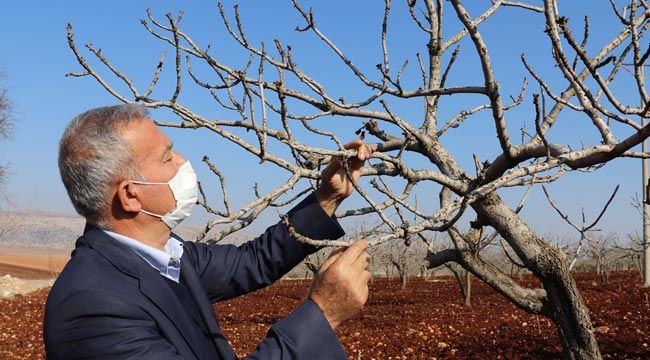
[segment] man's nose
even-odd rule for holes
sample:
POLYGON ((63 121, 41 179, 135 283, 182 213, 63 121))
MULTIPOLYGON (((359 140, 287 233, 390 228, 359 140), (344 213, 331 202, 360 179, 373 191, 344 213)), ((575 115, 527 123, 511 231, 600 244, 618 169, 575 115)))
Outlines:
POLYGON ((181 155, 175 152, 174 153, 176 161, 176 162, 179 166, 187 162, 187 159, 185 158, 181 155))

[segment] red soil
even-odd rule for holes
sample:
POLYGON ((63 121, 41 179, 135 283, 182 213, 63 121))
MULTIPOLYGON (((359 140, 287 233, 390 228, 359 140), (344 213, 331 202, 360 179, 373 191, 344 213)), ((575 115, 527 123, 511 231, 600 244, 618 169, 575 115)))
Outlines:
MULTIPOLYGON (((451 279, 431 282, 413 278, 405 291, 399 291, 399 283, 376 279, 371 287, 371 298, 359 318, 342 325, 337 331, 351 358, 356 359, 360 351, 362 359, 468 359, 559 358, 560 346, 554 327, 543 317, 530 315, 520 310, 482 283, 474 282, 472 307, 464 307, 455 284, 451 279)), ((619 272, 611 275, 609 285, 598 285, 594 274, 576 274, 576 280, 590 310, 600 348, 606 359, 635 359, 650 358, 650 289, 642 289, 638 272, 619 272)), ((222 328, 240 356, 252 351, 272 324, 287 314, 306 297, 309 281, 283 281, 261 291, 215 305, 222 328)), ((43 359, 43 351, 41 334, 43 306, 48 290, 44 289, 16 299, 0 301, 0 359, 43 359)), ((524 278, 523 283, 532 286, 533 280, 524 278)))

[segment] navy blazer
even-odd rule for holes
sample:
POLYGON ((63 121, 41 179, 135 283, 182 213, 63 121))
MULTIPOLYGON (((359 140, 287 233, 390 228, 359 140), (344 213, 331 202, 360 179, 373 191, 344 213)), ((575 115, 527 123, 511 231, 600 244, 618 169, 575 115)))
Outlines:
MULTIPOLYGON (((235 359, 236 355, 220 330, 212 304, 265 287, 280 278, 316 249, 293 239, 281 222, 267 229, 259 238, 239 246, 183 242, 184 252, 181 261, 181 276, 198 305, 214 344, 206 343, 205 336, 157 270, 135 253, 99 229, 88 225, 83 236, 78 239, 70 260, 54 284, 48 297, 45 311, 44 328, 45 351, 48 359, 235 359)), ((290 314, 273 325, 249 359, 347 359, 346 353, 317 305, 307 299, 290 314)), ((312 194, 289 212, 290 221, 300 233, 313 238, 334 239, 344 235, 340 225, 322 210, 312 194)))

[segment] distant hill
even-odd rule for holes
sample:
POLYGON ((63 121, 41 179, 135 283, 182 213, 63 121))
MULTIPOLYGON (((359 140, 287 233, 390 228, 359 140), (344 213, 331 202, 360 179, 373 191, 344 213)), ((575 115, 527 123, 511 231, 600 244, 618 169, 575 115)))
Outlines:
MULTIPOLYGON (((0 244, 28 247, 64 249, 73 249, 77 238, 82 234, 85 224, 85 219, 77 215, 61 214, 36 210, 26 210, 23 209, 9 212, 0 212, 0 244)), ((184 239, 192 241, 203 228, 195 225, 181 225, 173 231, 184 239)), ((249 233, 239 232, 224 239, 223 243, 229 243, 240 244, 257 236, 249 233)))
POLYGON ((20 210, 12 212, 4 212, 0 213, 0 244, 4 244, 28 247, 44 247, 66 249, 72 249, 77 238, 82 232, 86 221, 82 217, 63 214, 56 214, 30 210, 20 210))
MULTIPOLYGON (((77 215, 62 214, 33 210, 21 210, 10 212, 0 212, 0 257, 12 257, 14 249, 23 255, 25 251, 51 254, 63 252, 66 257, 73 248, 78 237, 82 234, 85 224, 85 219, 77 215)), ((259 236, 261 232, 255 232, 248 228, 230 235, 223 239, 219 244, 231 244, 240 245, 259 236)), ((185 240, 193 241, 203 229, 201 225, 181 225, 174 231, 185 240)), ((312 274, 302 262, 286 276, 301 278, 312 274)), ((378 260, 375 271, 384 271, 382 251, 391 251, 389 247, 381 247, 372 252, 378 260)), ((312 256, 309 261, 320 264, 330 250, 326 249, 323 254, 312 256)), ((211 233, 216 233, 224 227, 212 228, 211 233)), ((424 258, 424 253, 415 256, 424 258)), ((7 261, 5 264, 15 264, 7 261)))

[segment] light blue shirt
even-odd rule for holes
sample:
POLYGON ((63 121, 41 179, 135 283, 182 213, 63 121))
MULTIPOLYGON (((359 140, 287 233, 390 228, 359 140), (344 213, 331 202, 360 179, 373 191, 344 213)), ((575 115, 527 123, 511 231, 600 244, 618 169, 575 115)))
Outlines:
POLYGON ((122 244, 126 246, 142 258, 154 268, 158 270, 161 275, 178 283, 180 274, 181 260, 183 253, 183 243, 174 238, 170 237, 165 246, 163 251, 144 244, 132 238, 106 230, 103 231, 122 244))

